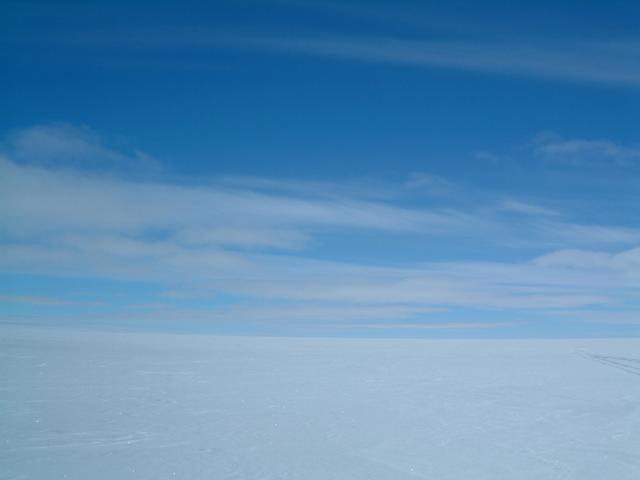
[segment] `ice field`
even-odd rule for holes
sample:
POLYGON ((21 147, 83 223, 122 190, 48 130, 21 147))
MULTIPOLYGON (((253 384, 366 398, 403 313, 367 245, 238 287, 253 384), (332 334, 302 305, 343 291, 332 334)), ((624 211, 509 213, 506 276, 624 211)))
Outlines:
POLYGON ((640 478, 640 340, 413 340, 262 338, 1 328, 0 333, 0 429, 2 436, 0 471, 1 479, 302 479, 408 479, 516 479, 636 480, 640 478))

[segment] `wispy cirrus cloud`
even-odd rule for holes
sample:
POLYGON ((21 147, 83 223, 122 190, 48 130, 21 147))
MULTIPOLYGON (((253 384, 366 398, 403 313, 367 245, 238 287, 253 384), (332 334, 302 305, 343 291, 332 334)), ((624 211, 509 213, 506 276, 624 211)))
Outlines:
POLYGON ((450 193, 454 188, 451 182, 440 176, 421 172, 414 172, 409 175, 408 179, 405 183, 405 188, 412 190, 422 190, 430 193, 441 194, 450 193))
POLYGON ((90 302, 64 299, 55 297, 45 296, 17 295, 13 294, 0 294, 0 302, 11 304, 23 304, 27 305, 50 306, 88 305, 95 305, 95 302, 90 302))
POLYGON ((115 168, 128 171, 143 170, 147 173, 161 169, 161 163, 149 155, 139 150, 120 151, 111 144, 116 140, 107 141, 104 136, 100 135, 87 126, 78 126, 64 123, 38 125, 13 131, 8 137, 6 142, 6 147, 14 161, 37 165, 68 166, 86 168, 115 168))
POLYGON ((572 249, 556 251, 542 256, 535 259, 535 264, 545 267, 549 266, 570 269, 583 269, 614 270, 623 271, 636 276, 640 273, 640 247, 634 248, 615 253, 600 251, 596 251, 572 249))
POLYGON ((627 145, 609 140, 603 139, 564 138, 554 133, 544 133, 537 136, 532 143, 532 148, 535 155, 544 160, 582 166, 628 166, 640 164, 640 145, 627 145))
MULTIPOLYGON (((0 160, 0 267, 9 272, 150 282, 178 293, 167 302, 185 302, 194 291, 213 305, 181 312, 199 321, 324 321, 330 317, 346 321, 385 320, 446 324, 448 310, 465 309, 498 312, 564 312, 596 305, 601 307, 630 305, 638 294, 640 231, 627 226, 575 223, 552 208, 512 196, 503 201, 483 204, 439 197, 437 208, 427 200, 403 202, 407 185, 395 186, 403 194, 389 195, 391 185, 384 185, 385 195, 374 196, 370 190, 304 182, 248 178, 214 178, 196 183, 176 182, 164 178, 138 179, 83 167, 35 161, 15 161, 10 150, 0 160), (513 245, 530 253, 529 260, 439 261, 435 258, 409 264, 398 260, 394 251, 379 250, 377 255, 388 256, 394 267, 375 261, 331 260, 331 252, 319 253, 323 239, 360 238, 381 239, 391 237, 445 243, 513 245), (221 295, 236 299, 228 305, 215 303, 221 295)), ((78 147, 52 148, 56 155, 107 161, 94 150, 103 141, 52 129, 46 135, 61 134, 60 143, 78 147)), ((136 312, 142 319, 161 318, 173 308, 147 308, 136 312)), ((422 183, 450 183, 438 177, 412 177, 422 183)), ((118 312, 109 312, 101 318, 117 318, 118 312)), ((29 152, 28 143, 20 151, 29 152)))
POLYGON ((167 230, 196 228, 212 230, 211 238, 221 238, 225 231, 237 239, 241 227, 277 225, 282 228, 289 226, 363 228, 403 232, 447 229, 471 220, 463 212, 448 212, 411 209, 347 196, 315 198, 279 193, 266 193, 258 189, 228 188, 223 185, 187 186, 161 182, 138 182, 115 178, 107 178, 71 171, 63 171, 31 166, 20 166, 6 159, 0 160, 3 194, 6 201, 1 211, 5 230, 15 233, 56 229, 62 224, 68 232, 85 230, 106 231, 134 234, 148 229, 167 230), (221 225, 238 230, 220 230, 221 225), (28 190, 35 195, 24 195, 28 190))
POLYGON ((231 38, 226 40, 231 44, 274 51, 296 52, 302 54, 372 62, 379 62, 418 67, 459 69, 500 74, 528 76, 576 82, 597 83, 640 87, 640 66, 636 42, 622 43, 604 43, 574 42, 562 44, 546 44, 538 42, 524 43, 509 41, 441 41, 375 37, 341 37, 331 36, 280 38, 266 36, 260 37, 231 38))
POLYGON ((406 330, 475 330, 492 329, 510 327, 517 325, 516 323, 512 322, 446 322, 444 323, 395 323, 391 324, 387 323, 359 325, 357 326, 361 328, 376 329, 384 329, 393 330, 397 329, 406 330))
MULTIPOLYGON (((547 175, 563 172, 567 181, 583 179, 594 184, 604 177, 609 177, 620 185, 625 184, 617 174, 623 170, 636 176, 640 165, 640 146, 637 142, 595 137, 568 137, 552 131, 542 131, 529 140, 499 152, 480 151, 475 153, 475 157, 487 165, 506 167, 516 165, 524 167, 531 163, 547 175), (591 175, 594 170, 599 170, 602 175, 591 175)), ((625 179, 635 178, 627 175, 625 179)))
MULTIPOLYGON (((166 29, 101 31, 100 27, 87 31, 61 32, 53 38, 13 39, 13 44, 37 45, 46 43, 60 48, 103 52, 100 63, 107 64, 114 51, 143 51, 153 54, 140 60, 142 65, 167 66, 171 68, 210 68, 216 65, 206 56, 216 52, 284 53, 312 57, 432 69, 447 69, 579 83, 637 88, 640 84, 640 43, 637 37, 622 39, 543 37, 532 35, 499 34, 474 31, 471 21, 462 30, 459 22, 451 22, 446 29, 425 25, 421 28, 407 28, 410 34, 398 34, 397 28, 387 29, 382 22, 365 30, 368 34, 356 35, 345 35, 335 31, 317 31, 317 26, 295 29, 285 36, 271 33, 265 28, 248 29, 242 26, 219 28, 204 28, 200 26, 166 29), (188 51, 194 53, 189 61, 170 53, 188 51)), ((406 13, 390 23, 411 23, 412 15, 406 13)), ((365 9, 360 17, 372 19, 372 10, 365 9)), ((376 16, 380 21, 386 17, 378 12, 376 16)), ((387 15, 386 19, 391 20, 395 15, 387 15)))
POLYGON ((536 215, 549 216, 558 216, 560 213, 544 206, 525 201, 510 198, 501 202, 497 207, 507 212, 511 212, 520 214, 538 216, 536 215))

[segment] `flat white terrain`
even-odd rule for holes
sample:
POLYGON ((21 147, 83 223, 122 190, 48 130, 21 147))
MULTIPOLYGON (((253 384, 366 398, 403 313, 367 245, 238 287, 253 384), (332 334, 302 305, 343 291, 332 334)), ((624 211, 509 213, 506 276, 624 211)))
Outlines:
POLYGON ((486 341, 258 338, 1 328, 0 333, 0 476, 4 479, 298 479, 302 480, 363 479, 516 479, 640 480, 640 340, 508 340, 486 341))

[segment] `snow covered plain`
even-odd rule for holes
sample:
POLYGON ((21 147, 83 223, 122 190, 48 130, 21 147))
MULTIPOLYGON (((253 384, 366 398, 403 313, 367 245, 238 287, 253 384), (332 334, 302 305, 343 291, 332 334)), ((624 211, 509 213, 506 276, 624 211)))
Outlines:
POLYGON ((0 476, 4 479, 369 479, 595 479, 636 480, 640 478, 640 340, 525 340, 479 341, 259 338, 14 329, 0 328, 0 428, 3 444, 0 453, 0 476))

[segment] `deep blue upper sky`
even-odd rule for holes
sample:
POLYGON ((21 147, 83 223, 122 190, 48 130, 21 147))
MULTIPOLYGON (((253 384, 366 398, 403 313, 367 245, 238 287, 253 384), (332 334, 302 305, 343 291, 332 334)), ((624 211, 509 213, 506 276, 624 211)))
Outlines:
POLYGON ((1 256, 0 311, 2 322, 53 322, 183 328, 235 333, 507 336, 628 335, 639 333, 640 229, 638 182, 640 178, 640 5, 635 2, 347 2, 257 1, 239 2, 4 2, 0 9, 0 89, 2 152, 0 183, 1 256))

